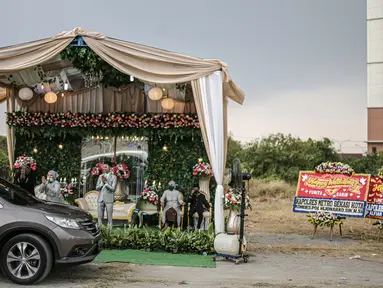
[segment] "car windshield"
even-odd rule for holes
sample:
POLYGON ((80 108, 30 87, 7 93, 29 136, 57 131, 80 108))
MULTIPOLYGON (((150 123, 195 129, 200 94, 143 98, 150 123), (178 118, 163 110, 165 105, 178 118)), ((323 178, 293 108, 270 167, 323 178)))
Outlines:
POLYGON ((6 201, 16 205, 20 205, 25 206, 33 204, 41 203, 43 202, 32 195, 27 191, 5 180, 0 178, 0 198, 4 199, 6 201))

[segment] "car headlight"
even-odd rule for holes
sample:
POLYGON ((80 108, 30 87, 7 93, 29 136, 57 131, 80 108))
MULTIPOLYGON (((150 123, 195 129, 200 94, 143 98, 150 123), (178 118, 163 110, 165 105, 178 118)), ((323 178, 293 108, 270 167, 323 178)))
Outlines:
POLYGON ((76 221, 75 220, 61 217, 54 216, 50 216, 46 215, 45 217, 50 221, 63 228, 78 229, 80 229, 80 227, 76 221))

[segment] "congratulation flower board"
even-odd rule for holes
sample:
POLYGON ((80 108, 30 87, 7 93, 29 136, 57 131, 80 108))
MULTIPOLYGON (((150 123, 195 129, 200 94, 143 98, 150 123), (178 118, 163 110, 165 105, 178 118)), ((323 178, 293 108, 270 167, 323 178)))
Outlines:
POLYGON ((300 171, 299 176, 296 195, 293 206, 293 211, 296 212, 306 213, 319 212, 319 211, 341 216, 363 218, 365 213, 366 203, 370 180, 370 175, 364 174, 356 174, 345 171, 348 173, 329 173, 325 171, 321 173, 316 171, 300 171))
POLYGON ((366 213, 365 213, 367 218, 370 218, 379 219, 383 220, 383 181, 382 177, 378 176, 371 176, 370 184, 369 187, 369 191, 367 199, 366 213))

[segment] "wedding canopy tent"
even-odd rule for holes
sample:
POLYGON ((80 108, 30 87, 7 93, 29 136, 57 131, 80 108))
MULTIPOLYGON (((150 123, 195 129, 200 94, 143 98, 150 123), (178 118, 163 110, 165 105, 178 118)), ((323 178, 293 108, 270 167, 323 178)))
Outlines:
MULTIPOLYGON (((122 73, 133 76, 145 83, 164 84, 191 83, 195 105, 200 124, 201 131, 210 162, 212 166, 217 185, 215 197, 215 229, 217 233, 224 232, 223 191, 223 181, 226 158, 227 140, 227 98, 243 105, 244 94, 230 77, 227 65, 219 60, 203 59, 192 57, 107 37, 101 33, 90 32, 80 28, 76 28, 71 31, 67 31, 60 33, 54 37, 9 47, 0 48, 0 86, 11 88, 12 80, 8 75, 18 75, 27 86, 29 74, 24 71, 51 62, 75 39, 80 37, 90 49, 106 62, 122 73)), ((16 94, 7 89, 6 97, 8 113, 14 111, 16 94)), ((13 138, 11 128, 9 128, 8 137, 8 147, 11 165, 13 162, 13 138)), ((67 67, 67 63, 58 59, 59 65, 55 68, 62 68, 67 67)))

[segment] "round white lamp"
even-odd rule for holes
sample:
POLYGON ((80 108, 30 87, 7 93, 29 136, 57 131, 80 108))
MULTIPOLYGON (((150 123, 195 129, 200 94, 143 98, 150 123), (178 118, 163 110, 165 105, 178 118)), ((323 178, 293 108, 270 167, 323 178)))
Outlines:
POLYGON ((162 100, 161 103, 162 108, 166 110, 170 110, 173 109, 173 108, 175 104, 174 105, 174 100, 171 98, 166 98, 162 100))
POLYGON ((161 99, 163 95, 162 90, 160 88, 156 87, 155 87, 151 89, 150 89, 148 93, 148 97, 152 100, 155 100, 156 101, 161 99))
POLYGON ((20 88, 18 95, 21 100, 26 101, 27 101, 33 98, 33 92, 30 88, 26 87, 25 87, 21 89, 20 88))
POLYGON ((49 92, 45 94, 44 99, 48 104, 52 104, 56 102, 57 100, 57 95, 53 92, 49 92))

